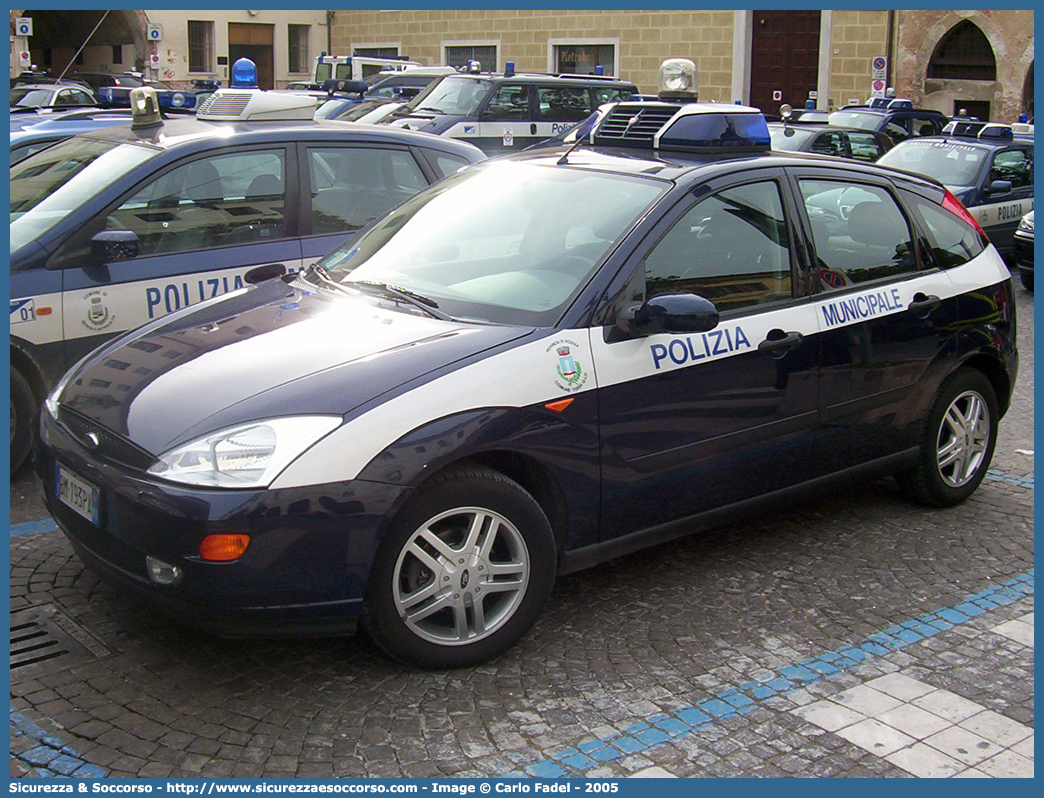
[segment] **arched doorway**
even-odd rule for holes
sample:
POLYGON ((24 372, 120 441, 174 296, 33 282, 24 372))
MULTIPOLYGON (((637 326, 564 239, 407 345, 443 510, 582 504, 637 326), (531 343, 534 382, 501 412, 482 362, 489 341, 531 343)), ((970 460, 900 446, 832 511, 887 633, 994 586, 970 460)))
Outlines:
POLYGON ((996 61, 992 46, 986 36, 979 27, 969 20, 963 20, 955 25, 941 38, 934 50, 928 65, 926 75, 928 81, 946 81, 953 95, 952 110, 946 109, 951 115, 966 114, 985 120, 990 119, 991 101, 997 75, 996 61))

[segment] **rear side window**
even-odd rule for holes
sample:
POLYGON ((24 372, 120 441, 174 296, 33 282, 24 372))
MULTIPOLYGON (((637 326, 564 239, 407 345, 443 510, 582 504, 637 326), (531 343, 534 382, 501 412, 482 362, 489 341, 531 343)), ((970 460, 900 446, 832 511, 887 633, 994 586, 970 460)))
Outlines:
POLYGON ((885 151, 884 147, 880 141, 872 132, 864 132, 848 131, 848 137, 850 145, 852 159, 870 162, 876 161, 885 151))
POLYGON ((807 180, 800 180, 801 193, 811 225, 819 275, 823 290, 845 289, 851 286, 914 272, 917 267, 909 224, 892 195, 881 187, 835 180, 807 180))
POLYGON ((470 161, 461 156, 432 150, 425 150, 428 160, 440 179, 456 172, 461 168, 469 165, 470 161))
POLYGON ((932 250, 934 265, 943 268, 951 268, 965 263, 980 254, 986 248, 982 238, 977 231, 963 220, 935 203, 908 192, 904 192, 904 200, 916 215, 927 235, 932 250))
POLYGON ((592 111, 589 90, 585 87, 555 86, 555 87, 538 87, 539 120, 544 121, 561 122, 580 121, 587 117, 592 111))

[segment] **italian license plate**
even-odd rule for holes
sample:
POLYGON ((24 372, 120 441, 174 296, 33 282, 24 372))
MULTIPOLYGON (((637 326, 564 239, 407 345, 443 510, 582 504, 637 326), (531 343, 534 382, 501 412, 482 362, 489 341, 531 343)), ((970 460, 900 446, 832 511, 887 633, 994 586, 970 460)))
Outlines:
POLYGON ((96 526, 99 525, 100 492, 98 488, 61 466, 56 465, 56 494, 59 500, 96 526))

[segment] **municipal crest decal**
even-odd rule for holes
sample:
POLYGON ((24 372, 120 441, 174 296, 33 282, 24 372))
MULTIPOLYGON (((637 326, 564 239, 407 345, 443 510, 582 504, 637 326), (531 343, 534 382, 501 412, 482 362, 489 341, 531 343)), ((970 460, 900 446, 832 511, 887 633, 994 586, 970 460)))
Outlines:
POLYGON ((565 392, 574 392, 580 389, 586 382, 589 374, 575 357, 580 346, 574 341, 568 340, 558 340, 547 347, 546 352, 555 358, 556 379, 554 380, 556 387, 565 392))
POLYGON ((98 290, 89 292, 84 295, 86 307, 85 316, 82 322, 85 327, 93 331, 103 331, 112 325, 115 319, 107 304, 107 295, 105 291, 98 290))

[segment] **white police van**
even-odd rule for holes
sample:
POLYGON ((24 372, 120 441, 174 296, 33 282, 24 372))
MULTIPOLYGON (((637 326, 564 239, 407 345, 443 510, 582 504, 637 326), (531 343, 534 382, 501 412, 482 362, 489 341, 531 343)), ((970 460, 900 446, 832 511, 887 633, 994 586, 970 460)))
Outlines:
POLYGON ((69 365, 112 335, 242 287, 249 270, 264 266, 258 277, 279 271, 296 271, 320 258, 370 221, 443 176, 484 157, 479 150, 461 142, 402 131, 314 120, 314 99, 257 91, 253 63, 243 60, 233 67, 233 86, 213 94, 194 117, 161 120, 151 89, 136 90, 134 123, 71 137, 12 166, 10 176, 10 253, 11 465, 16 470, 29 451, 33 418, 48 389, 69 365))
POLYGON ((471 165, 404 203, 309 270, 284 280, 271 280, 154 322, 98 351, 69 372, 48 399, 36 465, 49 509, 85 563, 175 617, 228 634, 339 634, 361 625, 386 652, 413 665, 459 668, 494 657, 523 636, 540 613, 558 575, 842 485, 891 473, 918 502, 947 507, 969 498, 986 475, 1017 373, 1015 306, 1009 270, 958 201, 937 182, 855 161, 770 152, 766 119, 755 108, 685 102, 689 61, 659 102, 617 102, 577 141, 471 165))

